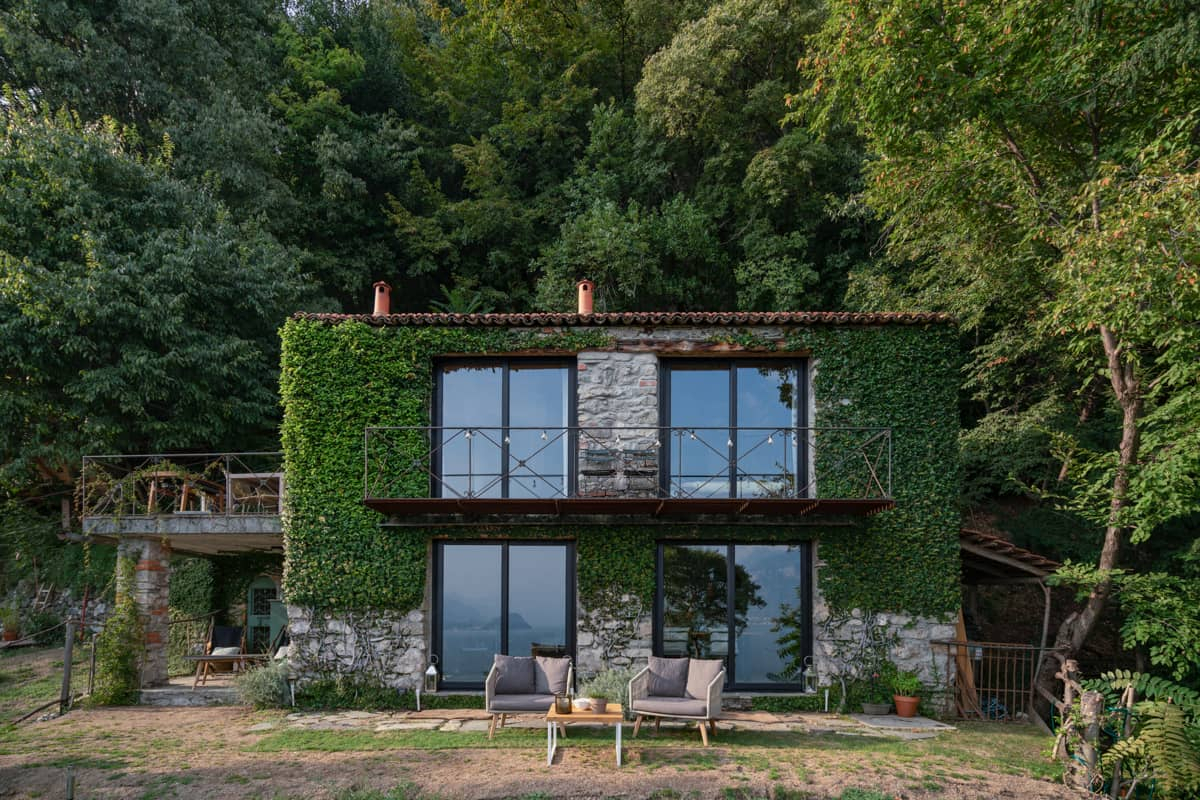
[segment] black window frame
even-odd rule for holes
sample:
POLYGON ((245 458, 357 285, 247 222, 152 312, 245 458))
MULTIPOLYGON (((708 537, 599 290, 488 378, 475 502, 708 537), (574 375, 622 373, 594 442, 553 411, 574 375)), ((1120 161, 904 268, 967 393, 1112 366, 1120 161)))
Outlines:
MULTIPOLYGON (((437 657, 438 664, 443 663, 443 612, 441 598, 445 580, 444 568, 445 564, 444 547, 459 545, 485 545, 501 547, 501 604, 499 616, 501 624, 500 651, 507 654, 509 627, 509 547, 536 546, 560 546, 564 548, 567 562, 565 587, 566 597, 565 620, 566 646, 572 663, 576 663, 576 597, 577 569, 576 546, 575 540, 545 539, 497 540, 493 539, 445 539, 434 541, 433 566, 434 582, 431 601, 432 606, 431 653, 437 657)), ((484 682, 445 681, 439 668, 438 689, 470 691, 483 690, 484 682)))
POLYGON ((727 626, 729 647, 726 656, 726 689, 737 691, 770 692, 794 692, 804 689, 802 679, 791 682, 745 683, 736 681, 736 654, 735 605, 736 549, 738 545, 760 545, 800 547, 801 571, 804 581, 804 590, 800 598, 802 618, 803 657, 813 657, 813 591, 815 580, 813 572, 813 541, 796 541, 790 542, 749 540, 739 541, 712 539, 690 540, 661 540, 656 543, 656 569, 652 627, 652 652, 662 658, 665 602, 664 571, 664 546, 712 546, 725 547, 727 567, 726 590, 727 626))
MULTIPOLYGON (((671 372, 677 369, 685 371, 724 370, 728 372, 729 394, 729 418, 725 424, 730 440, 737 434, 738 407, 737 369, 742 368, 773 367, 786 366, 795 370, 797 384, 795 388, 797 448, 796 467, 796 498, 801 497, 799 491, 809 486, 809 451, 807 438, 804 434, 809 424, 809 387, 808 360, 804 358, 746 359, 726 358, 720 359, 695 358, 691 359, 662 359, 659 365, 659 420, 666 434, 660 439, 661 453, 659 461, 659 488, 663 497, 671 497, 672 479, 672 433, 675 427, 671 418, 671 372)), ((737 498, 737 447, 730 447, 728 463, 729 477, 727 498, 737 498)), ((709 426, 691 426, 715 428, 723 427, 719 422, 709 426)))
POLYGON ((430 497, 443 498, 441 438, 443 420, 444 375, 447 367, 502 367, 501 382, 501 428, 504 433, 501 444, 501 495, 498 499, 509 499, 510 473, 509 445, 506 441, 510 418, 509 375, 513 364, 522 365, 560 366, 567 371, 567 414, 565 439, 568 450, 565 497, 574 497, 577 481, 577 383, 578 371, 576 359, 566 357, 534 356, 530 357, 470 357, 437 359, 433 364, 436 374, 431 413, 434 429, 431 439, 432 448, 430 497))

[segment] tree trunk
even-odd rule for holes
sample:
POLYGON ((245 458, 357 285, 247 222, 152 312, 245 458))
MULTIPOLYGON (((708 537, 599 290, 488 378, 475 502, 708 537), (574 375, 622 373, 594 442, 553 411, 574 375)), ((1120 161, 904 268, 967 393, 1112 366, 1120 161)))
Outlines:
MULTIPOLYGON (((1111 571, 1117 567, 1124 526, 1120 523, 1120 513, 1126 501, 1130 477, 1130 469, 1137 461, 1140 442, 1139 422, 1143 407, 1143 399, 1133 363, 1126 355, 1112 331, 1105 325, 1100 330, 1115 396, 1122 410, 1122 433, 1118 454, 1118 465, 1113 481, 1110 509, 1103 546, 1097 566, 1100 571, 1111 571)), ((1069 615, 1059 627, 1054 644, 1055 648, 1065 648, 1067 658, 1077 658, 1078 652, 1087 641, 1106 605, 1112 586, 1111 579, 1105 577, 1091 592, 1082 610, 1069 615)), ((1046 659, 1038 676, 1037 684, 1051 694, 1055 695, 1055 659, 1046 659)), ((1049 704, 1039 698, 1038 711, 1044 715, 1048 714, 1049 704)))

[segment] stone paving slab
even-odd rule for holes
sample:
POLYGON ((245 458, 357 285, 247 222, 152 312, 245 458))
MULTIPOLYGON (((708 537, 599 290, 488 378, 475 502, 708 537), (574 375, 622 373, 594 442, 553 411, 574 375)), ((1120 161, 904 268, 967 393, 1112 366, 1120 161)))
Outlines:
POLYGON ((956 730, 954 726, 934 720, 920 716, 904 718, 893 715, 878 715, 850 714, 851 719, 868 727, 890 731, 927 732, 947 731, 956 730))
MULTIPOLYGON (((848 716, 814 713, 782 714, 730 711, 722 715, 719 725, 722 729, 786 733, 790 732, 912 739, 932 738, 941 732, 955 730, 954 726, 923 717, 905 718, 856 714, 848 716)), ((305 730, 372 730, 378 732, 412 730, 436 730, 448 732, 484 732, 489 728, 490 715, 479 709, 432 709, 419 712, 406 711, 378 712, 355 711, 315 713, 298 712, 287 715, 282 724, 305 730)), ((518 714, 507 717, 505 728, 541 730, 545 725, 544 717, 536 714, 518 714)), ((667 729, 684 729, 694 727, 695 722, 664 720, 660 724, 667 729)), ((275 723, 260 723, 250 730, 270 730, 275 723)))

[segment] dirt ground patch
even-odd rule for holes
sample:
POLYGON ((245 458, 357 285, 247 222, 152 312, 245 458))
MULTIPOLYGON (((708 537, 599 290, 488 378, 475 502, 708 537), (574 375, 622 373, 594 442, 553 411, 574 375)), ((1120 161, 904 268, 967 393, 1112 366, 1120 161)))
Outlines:
POLYGON ((931 740, 909 741, 800 733, 767 735, 730 732, 707 750, 683 734, 627 740, 626 765, 618 770, 613 761, 611 731, 573 731, 551 767, 545 765, 544 737, 535 730, 505 730, 490 744, 466 734, 432 732, 294 731, 280 713, 227 707, 82 709, 57 719, 6 729, 0 736, 0 798, 64 797, 68 769, 74 770, 77 798, 157 798, 325 798, 337 800, 408 785, 404 797, 483 798, 530 797, 577 798, 837 798, 849 787, 869 791, 868 798, 1062 798, 1078 796, 1049 780, 1049 766, 1039 773, 1045 739, 1026 729, 998 726, 972 726, 931 740))

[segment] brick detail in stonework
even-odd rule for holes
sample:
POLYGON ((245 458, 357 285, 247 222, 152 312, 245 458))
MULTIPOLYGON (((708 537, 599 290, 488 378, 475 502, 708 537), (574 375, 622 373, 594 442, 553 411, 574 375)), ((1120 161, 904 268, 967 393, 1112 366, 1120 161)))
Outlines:
POLYGON ((146 539, 124 538, 118 545, 119 564, 134 561, 134 573, 131 580, 133 597, 144 631, 144 647, 141 664, 143 686, 152 686, 167 683, 167 648, 169 615, 168 611, 170 566, 170 548, 159 539, 146 539))

